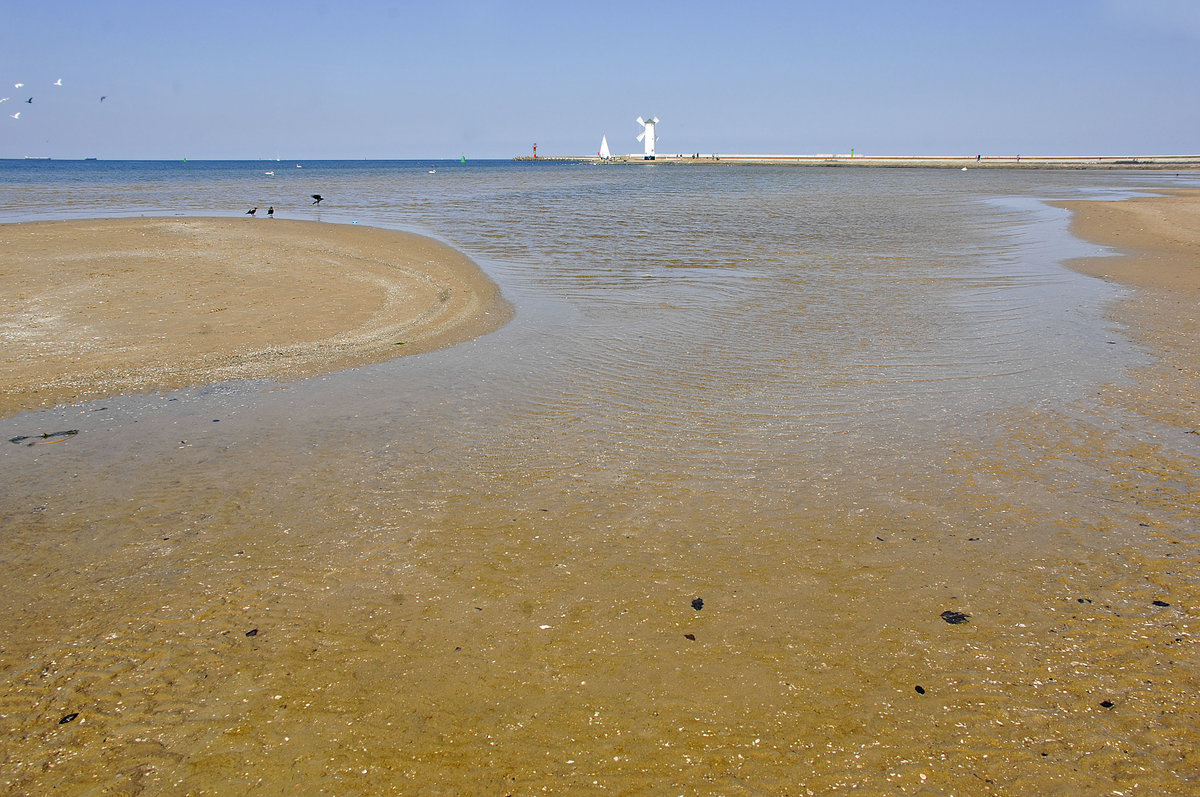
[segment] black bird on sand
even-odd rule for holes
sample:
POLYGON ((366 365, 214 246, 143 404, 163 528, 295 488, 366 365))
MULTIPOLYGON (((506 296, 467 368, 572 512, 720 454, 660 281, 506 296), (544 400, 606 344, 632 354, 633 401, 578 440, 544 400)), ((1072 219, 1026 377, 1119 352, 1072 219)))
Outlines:
POLYGON ((318 194, 311 195, 314 200, 312 204, 316 205, 320 203, 324 198, 322 195, 318 194))
POLYGON ((267 214, 269 218, 273 218, 274 214, 274 209, 271 205, 268 209, 267 214))
POLYGON ((255 207, 247 211, 245 215, 249 215, 254 216, 259 208, 256 205, 255 207))

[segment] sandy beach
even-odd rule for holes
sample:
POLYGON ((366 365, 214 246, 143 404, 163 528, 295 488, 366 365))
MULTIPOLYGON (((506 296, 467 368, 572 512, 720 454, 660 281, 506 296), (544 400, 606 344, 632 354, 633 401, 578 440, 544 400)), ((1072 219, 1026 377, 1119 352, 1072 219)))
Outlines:
POLYGON ((0 312, 0 418, 24 410, 109 395, 130 394, 242 379, 293 379, 435 349, 478 336, 503 324, 512 312, 494 284, 467 257, 435 241, 410 234, 356 226, 273 219, 138 218, 0 225, 5 264, 0 283, 7 300, 0 312))
MULTIPOLYGON (((1079 233, 1130 253, 1071 264, 1131 288, 1110 310, 1115 352, 1131 337, 1150 354, 1143 369, 1067 401, 1017 402, 975 415, 953 409, 907 437, 902 426, 832 426, 834 445, 762 412, 745 427, 745 395, 724 415, 708 401, 730 385, 706 370, 711 351, 622 388, 600 408, 587 373, 569 371, 574 387, 542 379, 557 351, 543 341, 580 335, 596 320, 573 314, 523 337, 518 322, 486 340, 386 367, 268 390, 63 407, 5 420, 6 501, 0 504, 0 615, 0 793, 285 793, 684 794, 1189 794, 1200 775, 1200 660, 1197 649, 1200 460, 1196 430, 1196 191, 1171 196, 1070 204, 1079 233), (666 390, 668 412, 645 413, 652 391, 666 390), (501 361, 497 351, 516 342, 520 357, 501 361)), ((248 352, 323 340, 370 324, 368 311, 289 327, 285 301, 275 331, 248 352)), ((95 283, 29 281, 21 306, 31 319, 52 314, 36 297, 79 292, 78 307, 99 303, 95 283)), ((630 373, 614 368, 655 343, 639 337, 622 349, 619 333, 590 340, 614 383, 630 373)), ((202 342, 195 309, 223 292, 209 286, 173 316, 181 338, 202 342)), ((68 262, 69 247, 36 243, 42 224, 18 226, 29 258, 41 248, 68 262)), ((176 225, 254 231, 281 222, 163 222, 164 240, 176 225)), ((97 258, 96 242, 67 234, 79 258, 97 258)), ((338 230, 337 264, 362 230, 338 230)), ((157 222, 126 222, 122 246, 157 222)), ((136 311, 136 287, 124 294, 121 318, 136 311)), ((176 250, 165 243, 147 251, 151 263, 176 250)), ((636 311, 657 318, 670 308, 640 303, 636 311)), ((114 350, 135 339, 105 332, 114 350)), ((193 379, 227 378, 198 365, 193 379)), ((797 356, 775 378, 812 362, 797 356)), ((152 336, 161 310, 134 337, 152 336)), ((84 333, 86 317, 61 327, 84 333)))
POLYGON ((1113 309, 1115 315, 1137 339, 1161 358, 1151 373, 1143 373, 1138 382, 1143 394, 1140 409, 1170 423, 1200 430, 1200 311, 1200 190, 1177 190, 1116 202, 1063 202, 1057 204, 1073 211, 1072 231, 1081 237, 1114 249, 1114 256, 1071 261, 1069 265, 1081 272, 1129 286, 1135 291, 1113 309))

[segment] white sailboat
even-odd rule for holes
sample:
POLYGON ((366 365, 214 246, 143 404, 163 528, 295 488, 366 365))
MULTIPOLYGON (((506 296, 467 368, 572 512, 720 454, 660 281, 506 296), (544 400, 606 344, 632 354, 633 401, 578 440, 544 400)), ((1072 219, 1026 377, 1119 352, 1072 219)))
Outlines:
POLYGON ((611 153, 607 141, 606 136, 602 136, 602 140, 599 153, 599 157, 603 160, 607 160, 611 158, 611 153))

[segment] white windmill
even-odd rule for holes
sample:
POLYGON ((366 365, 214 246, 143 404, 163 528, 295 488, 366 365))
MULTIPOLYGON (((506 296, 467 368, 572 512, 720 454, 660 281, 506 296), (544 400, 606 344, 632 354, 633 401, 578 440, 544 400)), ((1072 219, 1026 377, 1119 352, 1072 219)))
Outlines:
POLYGON ((652 117, 647 121, 639 116, 636 121, 645 128, 637 137, 637 141, 642 142, 644 139, 644 160, 655 160, 655 145, 656 139, 655 130, 655 126, 659 121, 657 117, 652 117))

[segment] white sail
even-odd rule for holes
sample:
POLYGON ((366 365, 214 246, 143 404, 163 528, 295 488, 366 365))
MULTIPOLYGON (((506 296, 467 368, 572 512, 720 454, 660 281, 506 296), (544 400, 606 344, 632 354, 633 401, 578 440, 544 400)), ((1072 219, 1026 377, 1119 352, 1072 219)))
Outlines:
POLYGON ((599 153, 600 159, 607 159, 611 158, 611 153, 607 141, 606 136, 602 136, 602 140, 599 153))

